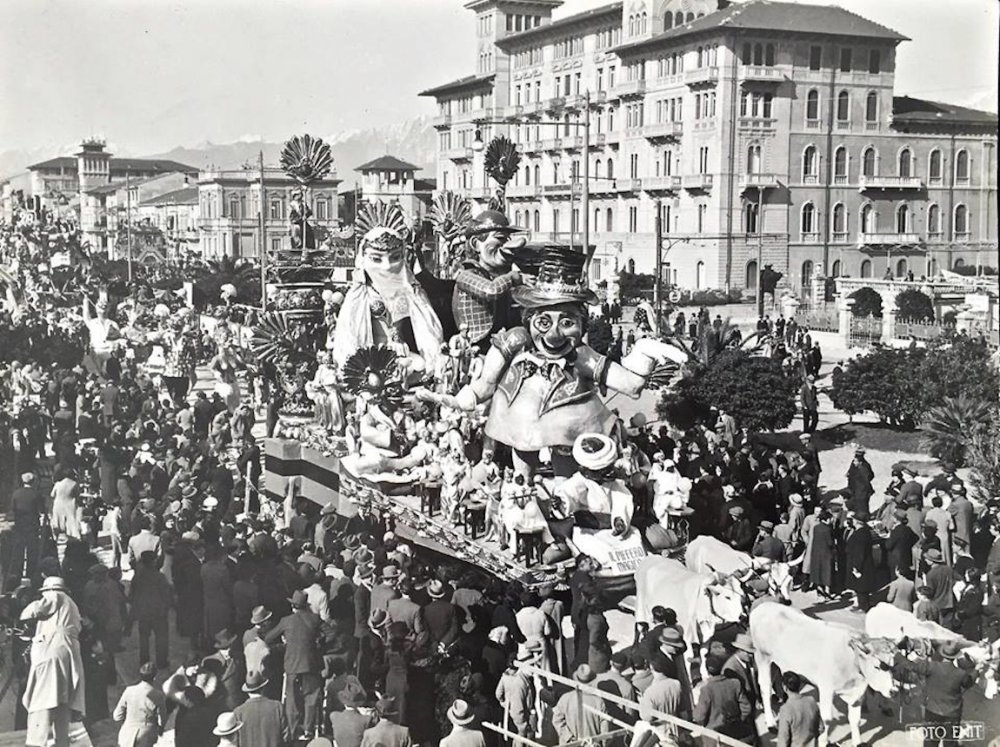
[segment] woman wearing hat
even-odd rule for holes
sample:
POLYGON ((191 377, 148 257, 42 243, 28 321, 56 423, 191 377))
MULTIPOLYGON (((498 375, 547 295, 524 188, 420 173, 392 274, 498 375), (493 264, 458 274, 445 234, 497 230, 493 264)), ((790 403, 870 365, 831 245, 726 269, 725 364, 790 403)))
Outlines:
POLYGON ((27 605, 20 616, 21 621, 36 621, 36 626, 30 654, 30 668, 22 702, 28 713, 26 746, 39 747, 48 743, 50 732, 54 732, 55 744, 59 747, 69 744, 69 728, 71 711, 85 712, 85 700, 83 676, 83 663, 80 648, 81 616, 76 604, 68 595, 62 578, 49 576, 43 583, 41 589, 42 598, 27 605))
POLYGON ((421 390, 420 398, 469 412, 485 401, 491 401, 485 432, 490 438, 513 447, 519 472, 530 472, 538 463, 538 452, 545 447, 571 448, 578 436, 587 433, 609 434, 617 420, 598 396, 599 390, 611 389, 636 397, 645 387, 649 376, 660 363, 683 363, 688 357, 676 348, 646 337, 619 364, 606 359, 583 342, 588 318, 587 305, 596 302, 596 296, 585 285, 585 255, 564 247, 544 247, 536 283, 515 287, 511 294, 522 309, 522 325, 497 334, 488 352, 481 376, 454 396, 421 390))

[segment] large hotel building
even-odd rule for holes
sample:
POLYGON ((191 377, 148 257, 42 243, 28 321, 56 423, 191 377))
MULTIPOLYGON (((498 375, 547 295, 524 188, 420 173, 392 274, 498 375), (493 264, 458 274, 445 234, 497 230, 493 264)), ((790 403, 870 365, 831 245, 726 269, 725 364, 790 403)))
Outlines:
POLYGON ((592 279, 601 280, 617 269, 652 273, 656 260, 656 209, 661 209, 664 279, 687 288, 754 288, 759 259, 782 272, 791 287, 808 294, 812 275, 874 277, 930 274, 997 255, 997 115, 894 94, 896 48, 905 36, 840 8, 763 0, 627 0, 555 20, 550 16, 562 0, 472 0, 464 6, 476 14, 476 73, 422 92, 439 102, 437 187, 465 195, 482 208, 492 191, 483 170, 481 142, 503 132, 519 145, 524 160, 508 191, 508 214, 540 240, 578 240, 582 230, 583 118, 589 116, 589 232, 596 251, 592 279))

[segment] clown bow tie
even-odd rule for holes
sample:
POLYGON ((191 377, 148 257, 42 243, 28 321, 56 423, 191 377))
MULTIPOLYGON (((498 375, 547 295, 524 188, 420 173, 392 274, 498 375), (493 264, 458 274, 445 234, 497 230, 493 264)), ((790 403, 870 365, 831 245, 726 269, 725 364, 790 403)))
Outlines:
POLYGON ((569 364, 565 358, 548 359, 540 357, 528 352, 522 352, 516 356, 512 362, 512 366, 518 367, 528 376, 541 372, 545 375, 549 376, 558 371, 564 370, 569 364))

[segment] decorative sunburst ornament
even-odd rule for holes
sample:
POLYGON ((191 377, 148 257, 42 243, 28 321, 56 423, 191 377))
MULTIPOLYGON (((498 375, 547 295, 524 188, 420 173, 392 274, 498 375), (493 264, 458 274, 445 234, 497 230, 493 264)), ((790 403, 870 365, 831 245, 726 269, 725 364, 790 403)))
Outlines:
POLYGON ((430 217, 434 231, 440 238, 445 249, 444 258, 445 267, 451 267, 460 259, 464 249, 464 232, 472 217, 471 206, 467 199, 450 191, 446 191, 436 195, 433 202, 430 217))
POLYGON ((521 157, 516 145, 506 136, 500 135, 491 140, 484 153, 484 167, 486 172, 498 185, 495 197, 490 202, 490 209, 503 211, 505 203, 505 192, 507 184, 517 172, 521 161, 521 157))
POLYGON ((346 389, 356 395, 364 394, 382 401, 399 401, 402 395, 401 376, 398 366, 398 355, 389 348, 382 346, 374 346, 360 349, 350 356, 341 368, 341 375, 346 389))
POLYGON ((393 231, 403 238, 407 237, 410 229, 405 215, 398 203, 386 203, 379 201, 372 203, 364 203, 358 210, 355 222, 356 229, 362 236, 377 228, 383 228, 393 231))
POLYGON ((322 179, 330 173, 333 163, 332 153, 329 145, 321 139, 307 134, 300 136, 296 136, 287 141, 282 150, 280 158, 280 164, 283 170, 291 177, 304 186, 308 186, 322 179))

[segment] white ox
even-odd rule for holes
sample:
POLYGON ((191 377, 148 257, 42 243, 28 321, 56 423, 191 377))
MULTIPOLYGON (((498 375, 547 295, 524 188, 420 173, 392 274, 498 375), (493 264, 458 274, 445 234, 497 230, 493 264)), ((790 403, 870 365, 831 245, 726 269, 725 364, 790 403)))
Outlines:
POLYGON ((813 618, 794 608, 773 601, 756 606, 750 613, 750 633, 755 649, 755 660, 767 724, 770 728, 776 723, 771 704, 771 664, 776 664, 781 671, 793 671, 812 682, 818 690, 820 714, 827 725, 833 719, 833 696, 839 695, 846 703, 853 745, 861 744, 860 727, 862 699, 868 686, 887 697, 891 696, 894 683, 890 669, 897 648, 891 642, 871 638, 846 626, 813 618))
POLYGON ((648 556, 641 561, 635 575, 637 595, 636 608, 636 621, 650 624, 652 608, 657 605, 674 610, 688 648, 684 656, 686 664, 690 667, 694 646, 698 645, 701 651, 702 669, 705 661, 707 644, 714 634, 717 625, 740 622, 743 609, 741 594, 725 584, 690 570, 676 560, 657 556, 648 556))
POLYGON ((763 558, 752 558, 749 554, 736 550, 714 537, 703 535, 690 541, 685 551, 685 565, 691 570, 704 575, 715 574, 735 578, 741 583, 745 582, 751 574, 757 574, 767 582, 769 594, 789 601, 792 583, 791 568, 797 563, 773 562, 763 558))
POLYGON ((865 632, 872 637, 886 638, 897 643, 906 638, 915 641, 934 641, 938 642, 955 641, 962 645, 964 654, 979 667, 987 666, 994 654, 991 648, 966 639, 954 632, 932 621, 919 621, 912 612, 900 609, 888 603, 883 602, 868 610, 865 619, 865 632))

